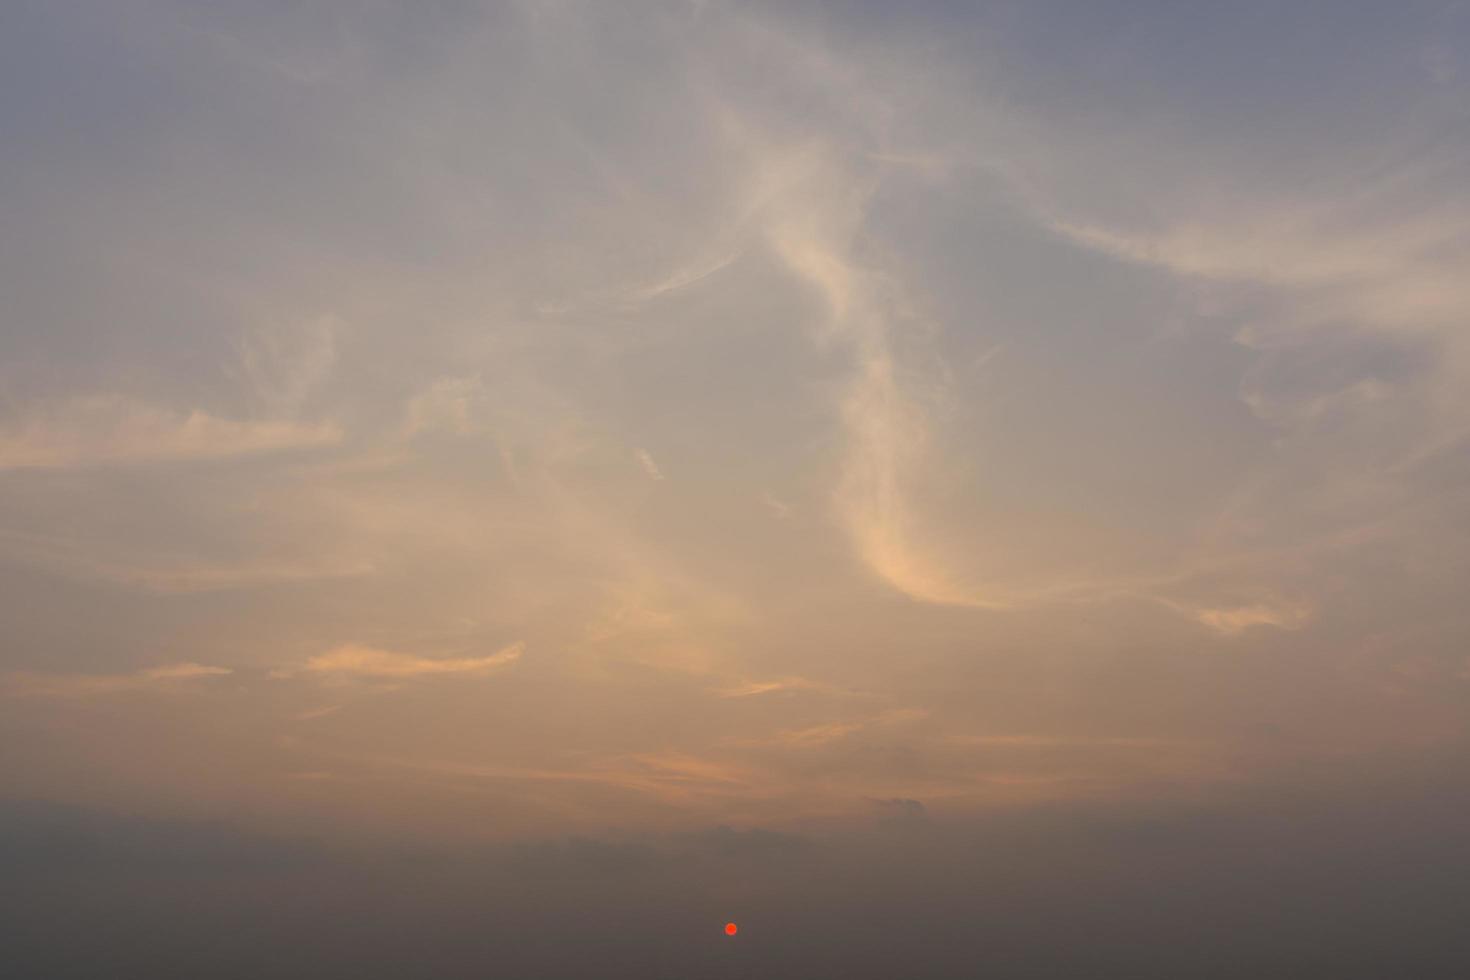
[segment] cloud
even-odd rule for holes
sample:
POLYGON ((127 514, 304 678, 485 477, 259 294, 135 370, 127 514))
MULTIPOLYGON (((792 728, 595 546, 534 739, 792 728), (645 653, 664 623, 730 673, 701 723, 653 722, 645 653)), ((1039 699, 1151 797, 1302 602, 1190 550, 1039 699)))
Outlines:
POLYGON ((840 723, 834 722, 798 729, 785 730, 774 735, 773 742, 796 748, 824 745, 841 739, 866 727, 861 723, 840 723))
POLYGON ((1264 211, 1264 203, 1246 198, 1235 213, 1180 219, 1157 230, 1130 231, 1056 221, 1052 227, 1077 242, 1131 262, 1159 266, 1186 276, 1223 280, 1250 280, 1314 292, 1311 299, 1320 314, 1353 314, 1384 326, 1407 329, 1452 320, 1470 292, 1456 272, 1465 250, 1462 240, 1470 215, 1449 211, 1376 220, 1359 215, 1373 206, 1374 188, 1368 188, 1365 201, 1322 204, 1290 202, 1264 211))
POLYGON ((213 666, 208 666, 190 662, 147 669, 141 672, 142 676, 149 680, 171 680, 226 675, 233 673, 232 669, 213 666))
POLYGON ((740 252, 730 254, 720 254, 705 260, 676 270, 655 284, 632 291, 629 296, 630 302, 641 303, 656 299, 696 285, 727 268, 740 258, 740 252))
POLYGON ((927 473, 930 426, 927 411, 912 389, 916 378, 933 387, 938 379, 914 372, 904 376, 894 353, 896 311, 905 308, 902 279, 892 271, 858 258, 853 247, 861 241, 877 179, 861 165, 861 153, 810 149, 768 154, 762 172, 765 236, 772 251, 795 277, 804 282, 822 299, 822 313, 811 331, 818 342, 843 345, 853 364, 836 406, 845 433, 841 475, 831 497, 837 514, 859 557, 871 571, 898 591, 922 602, 992 608, 1010 605, 1006 597, 959 585, 937 557, 919 543, 913 487, 927 473))
POLYGON ((283 676, 302 674, 327 677, 393 679, 452 674, 486 674, 510 665, 523 656, 524 644, 516 643, 484 657, 429 658, 354 644, 346 644, 312 657, 299 670, 277 673, 283 676))
POLYGON ((827 685, 802 677, 793 676, 764 681, 750 681, 716 690, 716 694, 724 698, 743 698, 783 692, 808 691, 834 694, 835 690, 827 685))
MULTIPOLYGON (((1123 792, 1137 776, 1205 782, 1215 765, 1139 743, 1024 735, 944 739, 978 720, 999 732, 1137 729, 1140 735, 1259 739, 1291 764, 1327 742, 1350 695, 1374 706, 1365 658, 1332 661, 1330 690, 1289 683, 1337 654, 1333 636, 1367 636, 1418 581, 1298 546, 1343 526, 1337 511, 1301 497, 1394 476, 1331 441, 1365 432, 1413 396, 1436 358, 1309 383, 1363 316, 1406 301, 1370 332, 1431 338, 1453 354, 1458 237, 1429 221, 1349 220, 1287 197, 1337 185, 1303 180, 1275 202, 1246 188, 1217 208, 1133 121, 1133 103, 1077 102, 1050 119, 1044 104, 1090 66, 1132 72, 1155 57, 1073 59, 1049 25, 1045 71, 966 56, 970 25, 907 48, 907 18, 954 13, 808 16, 743 4, 617 12, 612 6, 528 2, 436 34, 432 17, 207 15, 239 35, 238 48, 340 67, 308 90, 239 66, 176 60, 191 27, 118 21, 89 67, 98 84, 19 86, 49 127, 98 93, 97 118, 135 118, 111 98, 165 90, 179 97, 85 161, 95 186, 48 162, 69 144, 19 138, 49 169, 34 186, 2 178, 16 201, 17 286, 35 255, 78 288, 45 281, 4 342, 4 376, 59 395, 0 426, 0 465, 65 471, 0 475, 0 514, 34 539, 5 536, 0 613, 28 666, 94 648, 125 672, 148 645, 190 643, 204 662, 283 646, 284 677, 199 719, 160 759, 213 755, 231 764, 148 776, 181 800, 210 792, 289 817, 304 801, 253 788, 277 750, 232 742, 286 719, 299 738, 291 770, 352 772, 352 760, 312 756, 349 743, 364 755, 450 755, 514 786, 446 787, 444 806, 372 806, 415 793, 433 773, 376 773, 338 803, 350 818, 480 823, 476 800, 505 801, 505 824, 664 820, 639 794, 733 820, 759 809, 777 819, 920 796, 941 811, 1031 793, 1123 792), (256 454, 297 445, 341 448, 242 465, 68 471, 95 464, 256 454), (411 684, 424 691, 384 712, 335 711, 330 694, 411 684), (1090 179, 1026 198, 1005 183, 1018 169, 1048 183, 1072 162, 1090 179), (154 384, 135 398, 74 399, 101 378, 154 384), (538 659, 513 667, 521 647, 465 646, 486 636, 527 639, 538 659), (1117 167, 1106 143, 1136 140, 1145 167, 1117 167), (1213 643, 1245 653, 1202 667, 1184 651, 1213 643), (1208 304, 1198 336, 1155 338, 1208 304), (921 704, 932 713, 907 728, 887 704, 921 704), (990 128, 996 104, 1035 116, 990 128), (150 155, 186 145, 187 168, 150 155)), ((122 792, 122 773, 99 762, 155 736, 140 716, 84 738, 58 724, 54 750, 24 753, 16 765, 114 772, 95 792, 122 792)), ((1453 605, 1422 589, 1423 658, 1459 634, 1453 605)), ((73 689, 209 686, 187 671, 83 678, 73 689)), ((1379 430, 1381 446, 1412 448, 1424 429, 1395 424, 1379 430)), ((1422 484, 1392 487, 1402 512, 1428 516, 1422 484)), ((1444 520, 1438 562, 1455 561, 1458 525, 1444 520)), ((1440 493, 1459 493, 1463 472, 1437 473, 1440 493)), ((52 46, 32 60, 65 68, 66 50, 52 46)), ((1128 43, 1147 56, 1156 17, 1128 43)), ((1447 417, 1461 396, 1436 382, 1447 417)), ((1039 56, 1026 37, 1006 57, 1039 56)), ((1365 210, 1404 214, 1388 196, 1365 210)))
POLYGON ((345 330, 342 321, 334 315, 324 315, 303 321, 275 324, 252 331, 238 345, 240 371, 261 404, 274 416, 289 417, 300 411, 304 404, 331 374, 338 360, 338 339, 345 330))
POLYGON ((463 377, 445 377, 436 380, 426 389, 414 395, 407 404, 401 434, 408 437, 427 432, 445 432, 457 435, 469 435, 482 430, 489 394, 482 378, 478 376, 463 377))
POLYGON ((172 460, 214 459, 333 445, 341 439, 341 429, 329 422, 307 424, 284 420, 240 421, 220 418, 199 410, 178 412, 115 396, 95 396, 74 399, 20 420, 0 426, 0 469, 48 469, 172 460))
POLYGON ((786 521, 792 517, 793 513, 792 505, 776 497, 768 492, 762 492, 761 501, 773 514, 779 520, 786 521))
POLYGON ((922 708, 889 708, 862 719, 839 721, 829 721, 818 724, 780 730, 771 735, 747 738, 733 737, 725 740, 726 745, 754 748, 812 749, 840 742, 849 736, 863 731, 881 736, 896 729, 901 730, 928 719, 930 712, 922 708))
MULTIPOLYGON (((1458 199, 1436 199, 1431 189, 1463 178, 1463 161, 1452 156, 1427 154, 1403 147, 1388 147, 1383 160, 1355 180, 1352 191, 1328 198, 1304 193, 1283 198, 1246 186, 1233 187, 1222 204, 1163 210, 1153 224, 1143 227, 1114 225, 1041 212, 1038 218, 1072 241, 1124 261, 1164 269, 1201 288, 1215 287, 1215 304, 1231 301, 1221 287, 1250 286, 1271 290, 1265 297, 1241 295, 1238 306, 1253 315, 1234 333, 1237 343, 1266 357, 1300 350, 1302 359, 1342 358, 1365 346, 1365 337, 1403 348, 1428 345, 1436 350, 1435 367, 1414 381, 1430 393, 1439 415, 1420 418, 1417 433, 1424 441, 1444 440, 1446 425, 1458 436, 1470 431, 1470 399, 1463 393, 1470 374, 1470 352, 1461 328, 1470 290, 1461 271, 1470 259, 1470 207, 1458 199)), ((1344 378, 1326 395, 1305 375, 1291 393, 1302 401, 1296 417, 1271 417, 1297 428, 1311 421, 1327 397, 1383 398, 1389 391, 1374 375, 1344 378)), ((1409 455, 1419 446, 1412 443, 1401 448, 1409 455)), ((1246 387, 1243 396, 1259 396, 1246 387)))
POLYGON ((1207 608, 1196 611, 1195 617, 1199 622, 1225 635, 1234 635, 1256 626, 1265 625, 1287 630, 1299 629, 1311 619, 1313 610, 1309 605, 1283 605, 1256 604, 1247 606, 1220 608, 1207 608))
POLYGON ((635 450, 635 458, 648 476, 655 481, 664 481, 664 475, 650 454, 644 449, 640 448, 635 450))
POLYGON ((0 691, 12 696, 59 698, 77 698, 141 690, 180 690, 180 682, 196 681, 200 679, 230 675, 234 672, 229 668, 185 662, 143 669, 130 674, 50 674, 35 672, 17 672, 6 675, 0 683, 0 691))

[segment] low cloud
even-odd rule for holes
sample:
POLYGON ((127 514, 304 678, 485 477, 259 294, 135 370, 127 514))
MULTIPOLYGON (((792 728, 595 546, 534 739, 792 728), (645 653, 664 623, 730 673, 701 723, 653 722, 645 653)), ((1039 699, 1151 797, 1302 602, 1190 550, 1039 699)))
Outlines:
POLYGON ((310 658, 299 671, 277 672, 277 676, 309 675, 350 678, 399 679, 430 675, 457 674, 485 674, 510 665, 520 658, 524 651, 524 643, 515 643, 487 656, 471 657, 432 658, 353 644, 346 644, 310 658))

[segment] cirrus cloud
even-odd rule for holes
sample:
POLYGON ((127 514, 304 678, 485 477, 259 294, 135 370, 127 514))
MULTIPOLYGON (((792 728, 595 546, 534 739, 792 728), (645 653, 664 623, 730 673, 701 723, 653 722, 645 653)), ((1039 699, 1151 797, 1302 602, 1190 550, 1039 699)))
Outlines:
POLYGON ((401 679, 424 676, 454 674, 486 674, 510 665, 523 656, 524 644, 516 642, 488 656, 432 658, 355 644, 345 644, 310 658, 298 671, 277 672, 278 676, 291 676, 295 674, 343 678, 401 679))

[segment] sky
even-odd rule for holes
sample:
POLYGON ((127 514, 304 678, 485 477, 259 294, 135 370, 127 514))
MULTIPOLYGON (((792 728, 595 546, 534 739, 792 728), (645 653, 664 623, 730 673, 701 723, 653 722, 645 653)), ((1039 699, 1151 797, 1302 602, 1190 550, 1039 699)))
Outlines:
POLYGON ((0 966, 28 976, 1164 977, 1466 975, 1470 850, 1457 819, 1470 797, 1470 5, 1462 0, 799 2, 488 0, 10 2, 0 12, 0 871, 0 966))

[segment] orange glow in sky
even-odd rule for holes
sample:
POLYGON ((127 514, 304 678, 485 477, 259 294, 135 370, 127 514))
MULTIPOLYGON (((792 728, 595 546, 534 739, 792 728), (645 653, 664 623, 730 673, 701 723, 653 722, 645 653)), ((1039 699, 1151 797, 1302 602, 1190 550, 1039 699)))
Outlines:
POLYGON ((728 922, 724 928, 727 935, 733 936, 737 933, 738 929, 737 925, 733 922, 728 922))

